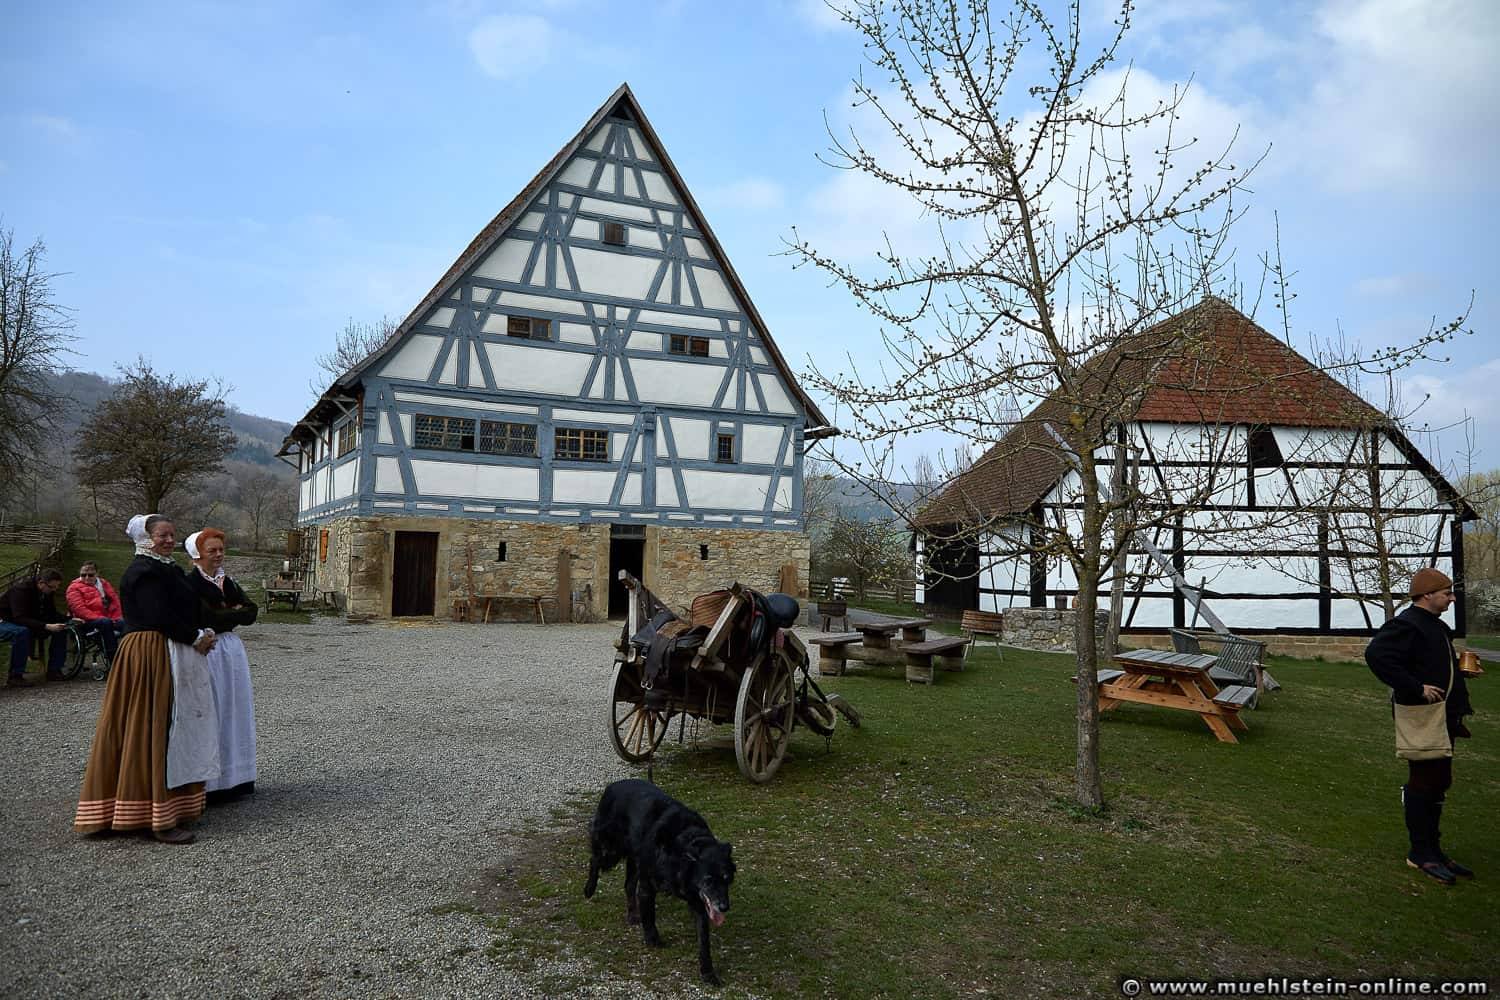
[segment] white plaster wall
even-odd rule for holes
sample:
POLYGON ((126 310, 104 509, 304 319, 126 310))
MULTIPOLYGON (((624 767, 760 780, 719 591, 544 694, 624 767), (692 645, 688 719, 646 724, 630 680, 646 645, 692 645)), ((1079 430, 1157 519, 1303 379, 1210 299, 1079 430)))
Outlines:
MULTIPOLYGON (((431 404, 465 409, 507 414, 526 414, 535 415, 538 411, 538 406, 512 403, 497 403, 475 398, 460 398, 401 390, 393 393, 398 402, 409 404, 431 404)), ((409 444, 411 440, 410 414, 402 414, 403 422, 403 431, 409 444)))
POLYGON ((662 264, 658 259, 591 249, 582 247, 572 247, 571 252, 581 289, 589 293, 641 300, 646 299, 651 284, 662 264))
POLYGON ((377 456, 376 463, 375 489, 377 493, 391 494, 404 494, 404 487, 397 458, 385 456, 377 456))
POLYGON ((476 344, 471 343, 468 348, 469 352, 468 374, 467 387, 485 387, 483 371, 476 344))
POLYGON ((663 175, 652 171, 644 170, 641 178, 645 184, 647 197, 652 201, 675 206, 679 203, 673 192, 671 185, 663 175))
POLYGON ((390 444, 395 443, 387 413, 383 410, 377 413, 377 441, 381 444, 390 444))
POLYGON ((579 422, 596 424, 602 423, 625 427, 630 427, 636 422, 635 414, 616 412, 574 409, 558 407, 553 410, 553 418, 555 422, 579 422))
POLYGON ((704 308, 726 311, 738 311, 738 306, 718 272, 705 267, 689 265, 704 308))
POLYGON ((785 436, 784 427, 758 424, 744 424, 743 429, 743 439, 741 445, 741 458, 743 462, 771 464, 775 462, 785 436))
POLYGON ((677 328, 697 329, 718 332, 722 328, 719 320, 697 314, 689 314, 652 310, 640 310, 637 322, 647 324, 677 328))
POLYGON ((638 205, 586 197, 580 200, 579 209, 590 214, 603 216, 608 218, 642 222, 654 224, 654 217, 651 209, 638 205))
POLYGON ((457 385, 458 349, 450 349, 448 353, 438 380, 441 384, 457 385))
POLYGON ((583 380, 592 362, 592 356, 586 353, 529 347, 523 342, 513 344, 484 344, 498 388, 547 393, 577 397, 580 393, 583 380))
POLYGON ((661 423, 668 424, 678 459, 700 459, 705 460, 709 458, 711 423, 703 420, 697 420, 676 416, 661 418, 661 423))
POLYGON ((651 332, 632 332, 626 345, 629 350, 662 353, 662 334, 651 332))
POLYGON ((638 396, 643 401, 673 403, 686 405, 707 406, 712 404, 724 370, 721 366, 661 360, 635 358, 628 360, 638 396))
POLYGON ((335 467, 333 475, 333 486, 331 500, 351 496, 356 490, 357 481, 358 459, 354 458, 347 460, 335 467))
POLYGON ((303 480, 299 486, 299 512, 308 510, 313 506, 312 497, 311 480, 303 480))
POLYGON ((381 374, 387 377, 424 380, 428 377, 444 338, 436 335, 412 334, 381 367, 381 374))
POLYGON ((450 307, 438 307, 431 312, 425 322, 429 326, 440 327, 445 329, 449 327, 455 314, 455 309, 450 307))
POLYGON ((657 506, 667 508, 672 508, 681 506, 680 500, 673 475, 669 468, 659 467, 656 471, 656 485, 655 490, 657 506))
POLYGON ((616 478, 614 470, 597 472, 566 469, 558 469, 553 471, 553 502, 561 503, 607 504, 616 478))
POLYGON ((527 467, 479 465, 461 462, 451 462, 413 459, 411 465, 418 493, 427 496, 450 496, 505 500, 536 500, 539 495, 538 481, 539 469, 527 467))
POLYGON ((559 342, 578 344, 589 346, 596 346, 596 341, 591 327, 583 324, 567 323, 559 323, 559 342))
POLYGON ((533 247, 533 240, 513 237, 504 240, 486 258, 474 272, 475 276, 498 281, 520 281, 526 263, 533 247))
MULTIPOLYGON (((582 316, 587 315, 586 304, 580 301, 506 290, 501 293, 500 301, 506 309, 517 314, 546 313, 558 313, 582 316)), ((488 322, 485 327, 486 331, 504 333, 504 318, 500 319, 501 324, 497 331, 491 331, 488 322)))
POLYGON ((637 473, 632 473, 627 475, 622 491, 620 502, 622 506, 639 506, 641 502, 641 475, 637 473))
POLYGON ((764 397, 768 412, 793 414, 795 411, 786 392, 777 376, 764 373, 757 373, 755 377, 764 397))
POLYGON ((686 505, 696 509, 705 508, 721 508, 735 510, 762 510, 771 485, 767 476, 691 469, 682 472, 684 485, 688 495, 686 505))

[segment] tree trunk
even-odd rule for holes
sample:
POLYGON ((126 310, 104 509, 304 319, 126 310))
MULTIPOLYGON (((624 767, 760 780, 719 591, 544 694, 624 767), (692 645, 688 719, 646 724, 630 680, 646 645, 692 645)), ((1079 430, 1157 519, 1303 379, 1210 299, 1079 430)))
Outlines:
POLYGON ((1079 591, 1075 619, 1075 644, 1078 664, 1077 703, 1077 753, 1075 798, 1084 808, 1097 809, 1104 805, 1099 764, 1099 729, 1097 677, 1098 649, 1096 620, 1102 525, 1096 466, 1092 450, 1087 441, 1073 449, 1080 459, 1080 476, 1083 495, 1082 564, 1074 567, 1079 591))

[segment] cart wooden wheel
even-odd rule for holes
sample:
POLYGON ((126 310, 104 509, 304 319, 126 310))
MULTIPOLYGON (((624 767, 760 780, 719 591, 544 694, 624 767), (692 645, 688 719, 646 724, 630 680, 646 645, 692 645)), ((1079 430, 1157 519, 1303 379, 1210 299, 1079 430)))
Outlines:
POLYGON ((616 753, 625 761, 635 763, 646 759, 655 751, 665 736, 669 723, 669 713, 664 710, 651 710, 646 707, 644 693, 632 672, 626 673, 624 664, 616 662, 610 685, 609 712, 610 736, 616 753))
POLYGON ((768 782, 784 759, 794 721, 795 707, 794 679, 789 664, 782 656, 762 654, 746 672, 740 684, 735 713, 735 748, 739 768, 746 778, 756 783, 768 782))

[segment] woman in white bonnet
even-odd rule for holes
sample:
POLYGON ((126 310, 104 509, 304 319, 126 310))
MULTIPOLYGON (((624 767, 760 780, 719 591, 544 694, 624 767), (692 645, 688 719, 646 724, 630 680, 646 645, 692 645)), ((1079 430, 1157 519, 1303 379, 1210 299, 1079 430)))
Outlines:
MULTIPOLYGON (((191 746, 205 725, 181 726, 173 732, 174 708, 182 710, 174 685, 173 662, 208 653, 215 643, 215 632, 201 626, 201 603, 171 555, 176 544, 174 523, 159 514, 132 517, 127 529, 138 553, 125 572, 119 590, 126 627, 107 681, 74 823, 75 830, 87 833, 149 829, 156 840, 171 844, 192 843, 194 836, 178 824, 195 820, 204 810, 205 798, 203 781, 183 781, 169 788, 168 737, 170 733, 174 751, 191 746)), ((195 708, 193 714, 215 731, 216 725, 195 708)))
POLYGON ((207 657, 219 724, 220 776, 206 783, 208 801, 215 802, 253 793, 256 774, 255 724, 250 669, 243 643, 234 628, 255 623, 259 609, 222 569, 227 538, 222 530, 210 526, 189 536, 184 545, 195 566, 187 579, 204 605, 205 623, 214 629, 218 640, 207 657))

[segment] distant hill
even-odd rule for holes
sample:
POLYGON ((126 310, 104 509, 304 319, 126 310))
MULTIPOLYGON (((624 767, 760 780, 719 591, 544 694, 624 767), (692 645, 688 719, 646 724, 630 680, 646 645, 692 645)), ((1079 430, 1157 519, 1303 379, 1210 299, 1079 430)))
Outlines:
MULTIPOLYGON (((227 421, 237 438, 237 448, 228 458, 267 467, 274 472, 286 471, 288 479, 295 479, 295 472, 274 456, 291 427, 284 422, 244 413, 230 406, 227 412, 227 421)), ((65 371, 51 376, 51 388, 58 396, 71 401, 72 405, 65 406, 57 416, 57 436, 65 442, 73 439, 87 414, 114 393, 119 381, 90 372, 65 371)))

